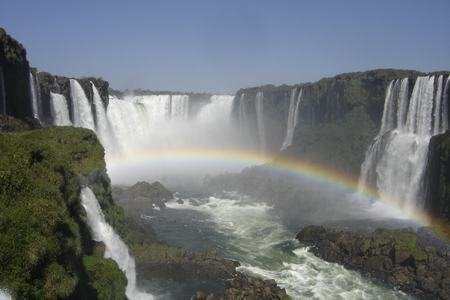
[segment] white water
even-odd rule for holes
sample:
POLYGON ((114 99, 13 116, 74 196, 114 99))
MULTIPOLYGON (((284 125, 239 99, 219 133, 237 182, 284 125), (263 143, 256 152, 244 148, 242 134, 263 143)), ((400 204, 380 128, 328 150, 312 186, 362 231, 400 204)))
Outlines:
POLYGON ((53 124, 53 125, 60 126, 70 126, 73 124, 72 123, 70 119, 68 105, 65 96, 61 94, 50 92, 50 111, 52 116, 53 124))
POLYGON ((432 136, 444 132, 448 127, 448 118, 444 106, 448 102, 442 94, 443 76, 438 76, 437 81, 437 87, 435 92, 435 77, 431 76, 417 77, 409 102, 407 98, 408 92, 408 83, 406 79, 392 81, 387 91, 381 127, 378 135, 366 153, 366 159, 362 165, 360 183, 361 188, 366 185, 375 184, 381 197, 388 197, 406 210, 420 208, 423 204, 423 198, 421 192, 423 188, 423 177, 426 166, 429 140, 432 136))
POLYGON ((225 171, 234 172, 239 171, 248 164, 232 162, 226 159, 218 159, 214 160, 200 157, 194 157, 190 159, 180 159, 172 153, 186 149, 223 149, 239 147, 242 143, 240 136, 234 126, 230 126, 230 119, 233 101, 233 97, 228 95, 212 95, 209 103, 205 104, 195 115, 190 115, 188 106, 189 102, 189 95, 147 95, 145 96, 129 96, 122 99, 111 97, 107 110, 107 116, 120 147, 122 156, 133 158, 135 154, 152 152, 156 153, 157 159, 149 159, 135 164, 131 162, 126 164, 112 164, 108 165, 109 174, 114 182, 129 183, 139 180, 160 180, 164 177, 188 179, 193 178, 198 181, 206 174, 217 174, 225 171))
MULTIPOLYGON (((192 204, 186 199, 182 205, 176 202, 167 203, 168 209, 191 210, 206 214, 207 222, 211 222, 218 236, 224 236, 228 239, 225 245, 215 245, 226 251, 225 255, 230 258, 239 260, 242 265, 238 270, 268 279, 274 279, 278 285, 286 289, 287 293, 295 299, 404 299, 408 298, 402 293, 378 286, 361 276, 357 272, 349 271, 337 264, 326 262, 309 253, 306 249, 292 239, 293 235, 280 223, 271 207, 260 203, 253 203, 237 198, 235 194, 232 199, 224 199, 212 197, 198 204, 192 204), (282 251, 282 244, 294 251, 282 251)), ((189 226, 189 224, 183 224, 180 226, 189 226)))
POLYGON ((114 152, 118 151, 118 143, 116 143, 115 137, 111 127, 111 125, 106 115, 106 111, 103 102, 97 89, 92 81, 91 83, 93 94, 93 101, 95 109, 96 115, 96 123, 95 130, 103 146, 110 152, 114 152))
POLYGON ((256 110, 257 124, 259 141, 260 145, 260 150, 263 154, 266 150, 266 140, 264 114, 264 97, 263 92, 257 92, 256 97, 256 103, 255 101, 256 110))
POLYGON ((81 127, 90 129, 95 131, 95 126, 91 106, 87 97, 83 89, 76 79, 70 79, 70 93, 71 95, 73 116, 72 117, 74 127, 81 127))
POLYGON ((30 86, 31 100, 33 117, 39 120, 39 114, 38 97, 36 87, 36 82, 33 74, 30 71, 29 76, 30 86))
POLYGON ((291 93, 290 100, 288 116, 287 120, 287 124, 286 135, 281 148, 280 151, 284 150, 289 147, 292 143, 295 130, 298 120, 298 110, 300 105, 303 92, 303 89, 300 89, 297 99, 295 101, 295 97, 297 88, 294 88, 291 93))
POLYGON ((199 113, 196 119, 198 122, 203 123, 209 124, 220 123, 225 126, 229 125, 232 107, 234 96, 226 95, 214 95, 210 98, 211 102, 203 107, 199 113))
POLYGON ((150 294, 139 291, 136 286, 136 278, 135 263, 134 259, 130 254, 127 246, 115 232, 113 228, 106 222, 103 213, 97 200, 90 188, 84 187, 81 191, 81 196, 82 204, 86 212, 88 223, 95 241, 102 241, 105 245, 105 258, 110 258, 114 260, 125 274, 127 279, 126 296, 130 299, 151 299, 154 297, 150 294))
POLYGON ((177 119, 184 120, 188 118, 189 112, 189 96, 187 95, 172 95, 170 96, 171 118, 173 119, 177 119))
POLYGON ((0 300, 10 300, 13 298, 5 291, 0 290, 0 300))

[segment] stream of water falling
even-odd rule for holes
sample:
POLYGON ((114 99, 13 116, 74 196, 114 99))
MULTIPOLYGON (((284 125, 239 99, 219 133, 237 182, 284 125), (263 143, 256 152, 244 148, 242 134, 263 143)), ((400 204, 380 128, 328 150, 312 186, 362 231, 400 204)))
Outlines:
POLYGON ((134 258, 129 254, 129 250, 126 244, 121 239, 110 225, 106 221, 99 204, 94 194, 90 188, 84 187, 81 191, 81 198, 82 204, 86 212, 88 223, 95 241, 102 241, 105 245, 105 250, 104 257, 113 259, 118 265, 121 270, 125 273, 127 280, 126 295, 130 300, 153 299, 153 295, 139 291, 136 286, 136 275, 134 258))

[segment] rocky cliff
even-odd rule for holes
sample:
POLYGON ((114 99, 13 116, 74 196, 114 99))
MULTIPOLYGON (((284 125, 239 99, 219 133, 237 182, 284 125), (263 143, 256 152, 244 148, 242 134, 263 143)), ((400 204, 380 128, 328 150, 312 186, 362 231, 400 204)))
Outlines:
POLYGON ((425 177, 426 194, 425 205, 425 209, 435 216, 445 219, 450 223, 450 131, 448 131, 443 134, 432 137, 429 145, 428 162, 425 177))
POLYGON ((425 229, 417 233, 407 229, 398 230, 378 229, 373 232, 351 232, 316 226, 308 226, 301 230, 296 237, 303 245, 310 247, 309 250, 319 257, 330 262, 342 264, 348 268, 357 270, 368 276, 382 281, 401 290, 424 299, 450 299, 450 254, 448 245, 429 240, 429 232, 425 229))
MULTIPOLYGON (((51 97, 50 96, 50 92, 61 94, 66 98, 70 115, 73 116, 73 110, 72 112, 73 105, 70 90, 70 78, 51 74, 46 72, 38 72, 33 69, 36 79, 36 88, 42 110, 41 113, 41 121, 45 124, 52 125, 52 116, 50 106, 51 97)), ((76 78, 82 87, 90 103, 93 104, 93 94, 91 82, 95 85, 106 108, 109 102, 109 83, 101 78, 90 77, 76 78)), ((93 115, 95 116, 95 111, 92 104, 93 115)))
POLYGON ((17 41, 6 33, 4 29, 0 27, 0 113, 18 117, 19 118, 32 118, 32 111, 30 99, 29 78, 29 72, 30 70, 25 48, 17 41))
POLYGON ((357 177, 366 149, 376 134, 380 125, 386 91, 389 82, 394 79, 408 77, 413 80, 422 73, 415 71, 387 69, 381 69, 371 71, 341 74, 330 78, 325 78, 313 83, 300 84, 293 86, 284 85, 277 87, 271 85, 239 90, 236 95, 233 111, 234 123, 247 122, 252 137, 257 139, 255 103, 257 93, 261 92, 263 96, 263 116, 266 132, 268 151, 279 151, 286 133, 286 124, 291 94, 297 88, 297 96, 302 89, 298 110, 298 121, 291 146, 287 148, 286 152, 299 158, 335 168, 357 177))
POLYGON ((104 151, 93 132, 85 129, 64 127, 54 127, 40 130, 0 134, 0 239, 0 288, 9 292, 16 299, 37 299, 76 298, 125 299, 126 278, 113 260, 103 258, 103 250, 93 241, 87 225, 85 212, 81 204, 79 193, 82 186, 89 186, 95 193, 108 219, 114 219, 120 209, 115 206, 110 195, 110 186, 103 159, 104 151))

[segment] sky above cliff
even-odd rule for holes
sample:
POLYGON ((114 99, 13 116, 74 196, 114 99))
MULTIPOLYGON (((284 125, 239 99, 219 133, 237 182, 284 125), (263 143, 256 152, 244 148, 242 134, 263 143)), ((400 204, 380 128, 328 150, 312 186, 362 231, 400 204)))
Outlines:
POLYGON ((450 70, 450 0, 388 0, 366 1, 357 0, 265 1, 259 0, 207 1, 31 1, 15 0, 0 2, 0 24, 26 47, 31 65, 54 74, 73 76, 95 75, 107 79, 114 88, 146 88, 156 90, 167 90, 233 92, 240 88, 270 83, 276 84, 312 81, 339 73, 385 67, 416 69, 423 71, 450 70))

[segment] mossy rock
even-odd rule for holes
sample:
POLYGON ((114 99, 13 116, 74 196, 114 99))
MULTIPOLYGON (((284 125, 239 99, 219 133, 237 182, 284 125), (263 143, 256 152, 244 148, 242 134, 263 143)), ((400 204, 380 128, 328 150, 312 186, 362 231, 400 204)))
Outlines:
POLYGON ((96 292, 98 299, 105 300, 119 300, 126 299, 125 295, 125 291, 127 283, 127 280, 125 276, 118 268, 117 264, 111 259, 105 259, 100 256, 83 256, 83 264, 86 269, 92 286, 96 292))

